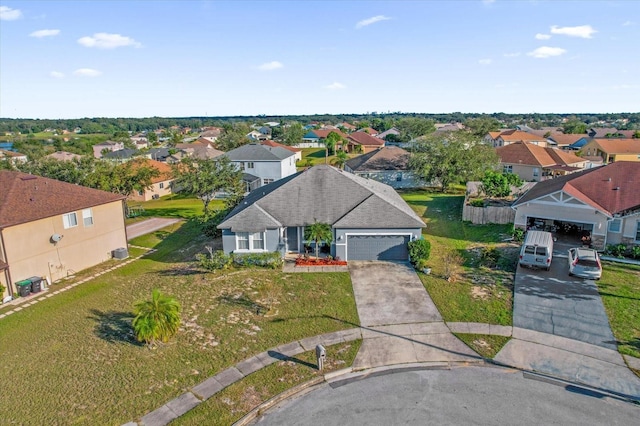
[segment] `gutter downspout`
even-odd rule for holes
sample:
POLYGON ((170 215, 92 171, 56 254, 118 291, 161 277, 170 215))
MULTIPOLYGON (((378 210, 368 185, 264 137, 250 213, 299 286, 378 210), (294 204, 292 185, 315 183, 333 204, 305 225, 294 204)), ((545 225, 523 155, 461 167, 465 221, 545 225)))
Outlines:
POLYGON ((0 228, 0 245, 2 248, 2 257, 7 265, 7 269, 5 271, 5 277, 7 280, 7 288, 9 295, 13 297, 14 293, 13 290, 11 277, 8 259, 7 260, 6 248, 4 242, 3 232, 3 228, 0 228))

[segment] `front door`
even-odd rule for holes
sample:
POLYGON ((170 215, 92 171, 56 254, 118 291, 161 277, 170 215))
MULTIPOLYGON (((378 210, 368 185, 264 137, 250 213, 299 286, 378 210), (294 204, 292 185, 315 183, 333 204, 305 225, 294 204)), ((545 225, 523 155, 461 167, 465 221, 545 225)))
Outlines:
POLYGON ((286 230, 287 245, 286 250, 289 252, 299 252, 298 227, 287 227, 286 230))

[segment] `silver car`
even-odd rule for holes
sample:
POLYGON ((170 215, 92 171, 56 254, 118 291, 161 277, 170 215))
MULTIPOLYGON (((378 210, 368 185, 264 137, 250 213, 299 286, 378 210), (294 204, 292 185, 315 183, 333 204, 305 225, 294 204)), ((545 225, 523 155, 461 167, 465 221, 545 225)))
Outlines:
POLYGON ((575 276, 587 279, 597 280, 601 278, 602 270, 600 259, 596 250, 585 248, 573 248, 568 250, 569 274, 571 276, 575 276))

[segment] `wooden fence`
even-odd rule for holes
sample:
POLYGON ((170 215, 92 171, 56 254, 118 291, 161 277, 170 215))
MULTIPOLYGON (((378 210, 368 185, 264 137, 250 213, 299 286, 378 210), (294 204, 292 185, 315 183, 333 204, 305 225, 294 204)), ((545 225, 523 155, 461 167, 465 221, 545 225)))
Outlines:
POLYGON ((470 221, 474 224, 505 224, 514 223, 515 215, 515 211, 508 206, 496 207, 489 206, 487 207, 476 207, 469 205, 465 202, 463 209, 463 221, 470 221))

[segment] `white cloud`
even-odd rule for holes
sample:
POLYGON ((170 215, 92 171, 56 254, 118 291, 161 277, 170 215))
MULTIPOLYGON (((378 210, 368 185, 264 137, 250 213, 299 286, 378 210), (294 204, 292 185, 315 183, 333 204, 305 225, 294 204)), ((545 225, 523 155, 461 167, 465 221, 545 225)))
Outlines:
POLYGON ((50 74, 50 76, 58 79, 64 78, 66 76, 61 72, 55 71, 51 71, 50 74))
POLYGON ((259 70, 264 71, 270 71, 282 68, 285 66, 280 62, 278 61, 272 61, 270 62, 264 63, 259 66, 258 67, 259 70))
POLYGON ((101 49, 112 49, 120 47, 132 46, 138 48, 142 46, 140 43, 129 37, 118 34, 100 33, 96 33, 92 36, 86 36, 78 39, 78 43, 86 47, 95 47, 101 49))
POLYGON ((492 61, 491 59, 480 59, 478 62, 479 64, 484 65, 489 65, 493 62, 492 61))
POLYGON ((39 38, 54 36, 59 35, 60 31, 59 29, 42 29, 44 30, 40 30, 32 32, 29 36, 39 38))
POLYGON ((502 56, 507 57, 517 57, 521 55, 521 53, 519 52, 515 52, 511 53, 506 53, 502 56))
POLYGON ((622 25, 623 26, 631 26, 636 24, 635 22, 628 20, 629 21, 625 21, 622 25))
POLYGON ((596 30, 589 25, 585 25, 572 27, 559 27, 555 25, 551 27, 550 32, 554 34, 566 35, 571 37, 588 38, 586 39, 592 38, 592 35, 597 32, 596 30))
POLYGON ((566 50, 558 47, 550 47, 544 46, 536 49, 526 54, 535 58, 546 58, 550 57, 559 56, 567 52, 566 50))
POLYGON ((339 90, 346 89, 346 87, 345 85, 338 82, 335 82, 331 84, 324 87, 327 89, 332 90, 339 90))
POLYGON ((20 19, 22 16, 22 12, 18 9, 11 9, 10 7, 4 6, 0 6, 0 20, 8 20, 6 21, 20 19))
POLYGON ((393 19, 384 15, 378 15, 376 16, 362 20, 358 22, 357 23, 355 27, 357 30, 375 23, 383 21, 393 19))
POLYGON ((103 73, 102 72, 98 70, 87 68, 82 68, 74 71, 73 74, 77 76, 86 77, 95 77, 99 76, 103 73))
POLYGON ((482 3, 485 5, 490 5, 494 3, 496 1, 494 0, 482 0, 482 3))
POLYGON ((535 38, 538 40, 547 40, 551 38, 551 36, 552 35, 539 33, 535 35, 535 38))

